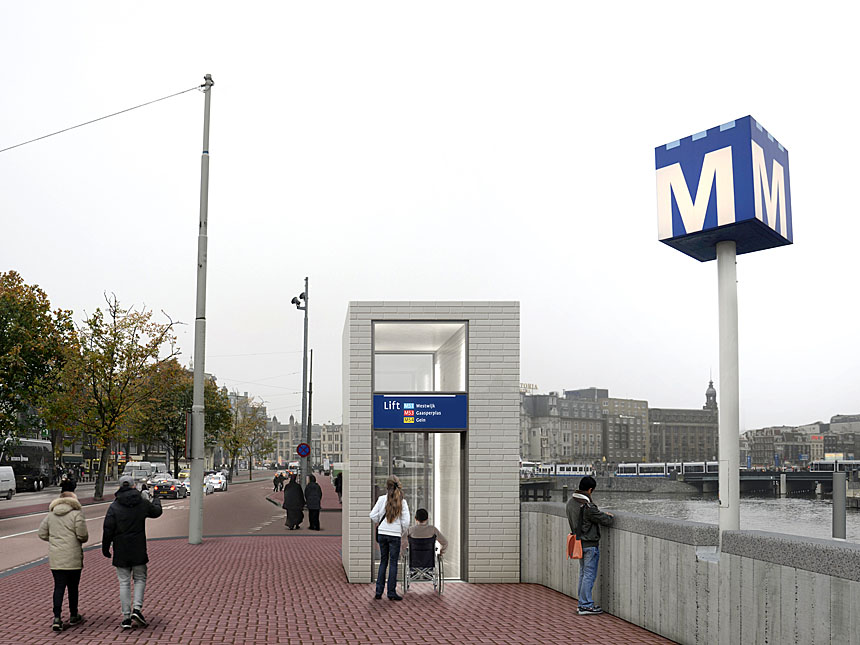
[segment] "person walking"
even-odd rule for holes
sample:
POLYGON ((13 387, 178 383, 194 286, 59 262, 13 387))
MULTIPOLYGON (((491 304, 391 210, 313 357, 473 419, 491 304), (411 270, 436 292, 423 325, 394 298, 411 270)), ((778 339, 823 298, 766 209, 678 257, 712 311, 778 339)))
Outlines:
POLYGON ((335 490, 338 496, 339 503, 342 503, 342 474, 340 471, 334 479, 334 484, 335 490))
POLYGON ((135 624, 144 628, 148 624, 142 613, 147 574, 148 556, 146 546, 145 522, 147 518, 156 518, 162 515, 162 506, 159 497, 151 501, 144 498, 136 488, 133 478, 129 476, 124 476, 119 479, 120 487, 115 496, 116 498, 109 508, 104 520, 102 544, 102 552, 105 557, 111 558, 111 546, 113 546, 113 555, 112 564, 116 569, 119 583, 121 606, 123 618, 120 626, 124 629, 130 629, 135 624), (134 584, 134 597, 132 602, 132 579, 134 584))
POLYGON ((389 599, 395 601, 403 600, 401 596, 396 593, 397 569, 402 537, 408 529, 411 519, 407 502, 404 498, 400 482, 396 476, 390 476, 386 482, 386 493, 378 498, 369 516, 377 525, 377 541, 380 547, 380 564, 377 577, 375 599, 381 599, 386 583, 386 568, 388 569, 387 586, 387 594, 389 599))
POLYGON ((54 582, 52 631, 61 632, 64 627, 61 616, 63 599, 67 588, 70 614, 69 625, 74 626, 84 621, 78 610, 79 594, 79 585, 83 563, 83 555, 82 544, 88 540, 88 532, 81 504, 72 490, 66 490, 68 480, 64 480, 62 484, 64 488, 59 497, 50 503, 49 512, 38 528, 38 538, 49 542, 49 564, 54 582))
POLYGON ((276 474, 273 478, 273 492, 277 492, 280 479, 278 474, 276 474))
POLYGON ((304 493, 309 517, 309 529, 317 531, 321 530, 319 522, 320 510, 321 510, 322 490, 314 475, 310 475, 308 484, 306 485, 304 493))
POLYGON ((298 530, 304 518, 303 509, 305 505, 305 498, 302 490, 296 479, 296 474, 290 474, 289 482, 284 488, 284 499, 282 507, 286 510, 286 516, 285 525, 291 530, 298 530))
POLYGON ((593 602, 592 591, 596 578, 599 559, 600 526, 611 526, 614 517, 611 513, 601 512, 593 501, 592 495, 597 481, 589 475, 580 480, 579 490, 573 493, 566 505, 566 511, 571 533, 576 535, 582 542, 583 557, 580 562, 580 571, 577 596, 578 600, 578 615, 597 615, 603 613, 603 609, 593 602))

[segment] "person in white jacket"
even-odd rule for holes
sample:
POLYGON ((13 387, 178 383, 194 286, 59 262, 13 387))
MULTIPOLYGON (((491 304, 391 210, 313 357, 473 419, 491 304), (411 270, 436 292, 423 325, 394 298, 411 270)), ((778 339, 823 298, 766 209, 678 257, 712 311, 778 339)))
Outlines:
POLYGON ((376 585, 375 599, 381 599, 385 587, 386 573, 388 569, 388 588, 387 595, 390 600, 398 601, 403 599, 396 591, 397 569, 400 552, 401 539, 409 527, 411 519, 408 505, 404 497, 399 479, 395 476, 391 476, 386 483, 386 494, 379 497, 373 509, 370 514, 370 518, 377 524, 377 542, 379 543, 381 556, 376 585))

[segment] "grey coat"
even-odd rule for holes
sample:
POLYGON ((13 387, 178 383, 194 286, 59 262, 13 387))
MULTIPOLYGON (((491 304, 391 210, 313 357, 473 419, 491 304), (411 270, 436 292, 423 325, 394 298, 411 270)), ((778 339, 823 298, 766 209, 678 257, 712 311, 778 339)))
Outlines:
POLYGON ((49 565, 51 569, 64 570, 73 570, 82 569, 83 563, 83 555, 82 544, 88 540, 88 532, 81 505, 76 497, 61 497, 52 501, 49 507, 49 512, 40 525, 38 531, 39 538, 49 542, 49 565))

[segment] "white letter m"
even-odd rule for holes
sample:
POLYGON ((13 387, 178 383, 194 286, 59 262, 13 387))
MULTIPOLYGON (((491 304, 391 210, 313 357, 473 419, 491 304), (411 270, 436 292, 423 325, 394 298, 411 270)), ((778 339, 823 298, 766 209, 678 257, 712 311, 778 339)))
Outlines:
POLYGON ((657 170, 658 239, 662 240, 674 237, 672 226, 672 195, 674 194, 676 203, 687 234, 698 232, 703 228, 712 187, 716 181, 717 226, 734 223, 735 219, 735 210, 731 146, 707 153, 704 157, 695 202, 691 197, 680 162, 657 170))
POLYGON ((784 168, 774 158, 773 162, 772 183, 769 187, 766 163, 763 150, 756 142, 752 141, 752 155, 755 213, 756 218, 765 223, 784 237, 788 239, 787 222, 787 205, 785 191, 785 185, 784 168), (763 200, 767 219, 766 223, 763 217, 762 206, 763 200), (779 227, 776 226, 779 220, 779 227))

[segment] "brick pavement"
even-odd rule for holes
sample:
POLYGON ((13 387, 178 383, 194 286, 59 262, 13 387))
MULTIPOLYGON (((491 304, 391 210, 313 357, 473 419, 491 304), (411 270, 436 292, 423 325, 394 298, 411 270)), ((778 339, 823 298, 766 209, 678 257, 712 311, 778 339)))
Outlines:
POLYGON ((654 644, 671 642, 609 615, 581 617, 575 615, 576 601, 540 585, 447 583, 443 597, 434 595, 431 583, 414 584, 402 603, 373 599, 373 586, 348 584, 340 562, 340 537, 294 535, 209 538, 201 545, 189 545, 185 539, 150 540, 149 551, 151 559, 144 612, 150 623, 149 628, 121 631, 118 586, 114 570, 98 549, 86 551, 80 609, 86 621, 57 635, 50 631, 52 581, 46 562, 0 578, 0 644, 112 643, 243 644, 281 643, 290 644, 421 643, 511 645, 611 644, 654 644))

